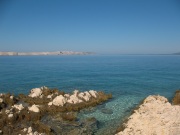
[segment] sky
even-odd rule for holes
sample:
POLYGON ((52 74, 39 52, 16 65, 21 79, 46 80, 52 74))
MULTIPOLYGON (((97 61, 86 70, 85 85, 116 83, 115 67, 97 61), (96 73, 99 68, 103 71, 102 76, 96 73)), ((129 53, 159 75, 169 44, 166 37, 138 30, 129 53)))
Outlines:
POLYGON ((0 51, 13 51, 20 52, 43 51, 84 51, 100 53, 125 54, 162 54, 180 52, 180 0, 0 0, 0 51))

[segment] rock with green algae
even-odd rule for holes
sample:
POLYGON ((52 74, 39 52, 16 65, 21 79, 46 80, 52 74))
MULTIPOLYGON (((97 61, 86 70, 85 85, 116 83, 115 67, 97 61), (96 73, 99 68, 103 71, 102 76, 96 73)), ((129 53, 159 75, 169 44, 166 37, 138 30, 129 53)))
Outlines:
POLYGON ((106 94, 102 92, 97 92, 93 90, 88 91, 84 92, 80 92, 76 90, 71 94, 69 93, 65 93, 56 89, 50 89, 46 87, 42 87, 40 88, 35 88, 31 90, 29 95, 20 94, 16 96, 9 94, 0 94, 0 128, 3 134, 8 134, 13 132, 13 134, 24 134, 24 133, 28 134, 30 133, 23 131, 31 127, 33 131, 29 134, 35 133, 38 134, 59 134, 63 131, 64 133, 73 134, 92 134, 96 131, 93 129, 97 128, 97 119, 83 120, 77 120, 75 116, 70 113, 73 112, 77 112, 82 109, 97 105, 113 97, 111 94, 106 94), (49 122, 53 123, 48 125, 46 121, 41 121, 44 116, 53 116, 59 113, 60 114, 61 124, 60 128, 58 124, 56 125, 50 119, 49 122), (64 128, 66 124, 69 128, 68 129, 64 128))
POLYGON ((175 93, 175 95, 172 101, 172 104, 175 105, 180 105, 180 90, 177 90, 175 93))
MULTIPOLYGON (((98 122, 94 117, 81 119, 75 119, 71 121, 65 120, 62 119, 61 114, 56 114, 58 115, 50 116, 45 116, 41 121, 47 125, 51 126, 54 134, 65 135, 91 135, 95 133, 97 131, 98 127, 98 122)), ((74 115, 76 115, 75 113, 74 115)))

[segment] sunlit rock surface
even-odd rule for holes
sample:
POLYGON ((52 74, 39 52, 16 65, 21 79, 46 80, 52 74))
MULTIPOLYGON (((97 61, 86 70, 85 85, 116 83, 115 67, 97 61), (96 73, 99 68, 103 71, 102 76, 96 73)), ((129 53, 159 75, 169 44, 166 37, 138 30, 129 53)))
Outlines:
POLYGON ((29 96, 29 97, 33 97, 31 98, 36 97, 40 97, 42 94, 42 89, 40 88, 35 88, 31 90, 29 96))
POLYGON ((134 113, 130 116, 128 120, 123 126, 124 126, 124 130, 123 130, 115 135, 176 135, 180 134, 180 106, 178 105, 171 105, 165 97, 161 96, 148 96, 144 101, 139 107, 137 110, 134 110, 134 113))
POLYGON ((60 95, 56 97, 55 97, 52 102, 53 105, 58 106, 63 106, 67 101, 65 97, 61 95, 60 95))
POLYGON ((33 105, 30 107, 28 107, 29 110, 33 112, 37 112, 38 113, 40 111, 38 107, 38 105, 33 105))

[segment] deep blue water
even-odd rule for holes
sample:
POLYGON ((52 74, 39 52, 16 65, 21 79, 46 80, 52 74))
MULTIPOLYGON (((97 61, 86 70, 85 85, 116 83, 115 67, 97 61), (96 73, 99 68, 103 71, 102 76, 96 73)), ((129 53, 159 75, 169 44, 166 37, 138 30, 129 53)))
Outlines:
POLYGON ((112 123, 112 121, 115 123, 121 121, 123 117, 127 115, 127 110, 133 107, 149 94, 159 94, 171 99, 175 91, 180 88, 180 56, 176 55, 113 55, 109 56, 105 55, 92 55, 88 56, 0 56, 0 92, 23 93, 27 94, 29 90, 36 87, 47 86, 51 88, 55 87, 65 91, 70 92, 76 89, 83 91, 92 89, 97 90, 102 90, 108 93, 112 93, 114 98, 110 102, 106 103, 106 106, 114 111, 113 115, 103 114, 99 111, 87 114, 80 114, 80 117, 92 116, 97 117, 101 124, 100 130, 112 123))

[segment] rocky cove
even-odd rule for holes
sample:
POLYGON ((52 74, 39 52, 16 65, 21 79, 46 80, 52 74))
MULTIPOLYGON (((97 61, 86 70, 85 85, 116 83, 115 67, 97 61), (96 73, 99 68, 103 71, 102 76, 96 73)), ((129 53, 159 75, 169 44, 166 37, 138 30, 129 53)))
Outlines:
MULTIPOLYGON (((94 134, 97 129, 97 125, 98 121, 92 117, 84 119, 77 119, 77 113, 81 110, 85 109, 89 109, 94 106, 101 104, 111 98, 112 98, 112 94, 106 94, 103 92, 98 92, 94 90, 91 90, 83 92, 79 92, 78 90, 73 90, 72 94, 63 92, 56 89, 52 89, 45 87, 35 88, 30 91, 29 95, 20 94, 16 96, 9 93, 7 94, 0 93, 0 134, 10 134, 17 135, 21 134, 22 135, 26 134, 31 135, 39 135, 48 134, 52 135, 56 134, 69 135, 87 135, 94 134)), ((111 113, 110 111, 102 110, 106 113, 111 113)))
MULTIPOLYGON (((104 102, 112 98, 112 94, 106 94, 103 92, 99 92, 92 90, 81 92, 79 90, 75 90, 71 93, 66 93, 57 89, 52 89, 45 87, 31 89, 29 95, 20 94, 16 96, 8 93, 6 94, 0 94, 0 134, 27 135, 91 135, 96 134, 99 129, 99 124, 98 120, 94 117, 79 118, 78 115, 79 112, 87 113, 95 111, 95 109, 99 108, 101 112, 108 115, 114 112, 110 109, 106 108, 104 102)), ((132 113, 120 127, 117 131, 116 135, 152 135, 150 134, 159 135, 167 135, 171 134, 176 135, 180 133, 180 119, 179 115, 180 111, 180 90, 177 90, 171 104, 166 97, 158 95, 151 95, 144 99, 135 109, 131 108, 132 113)))

